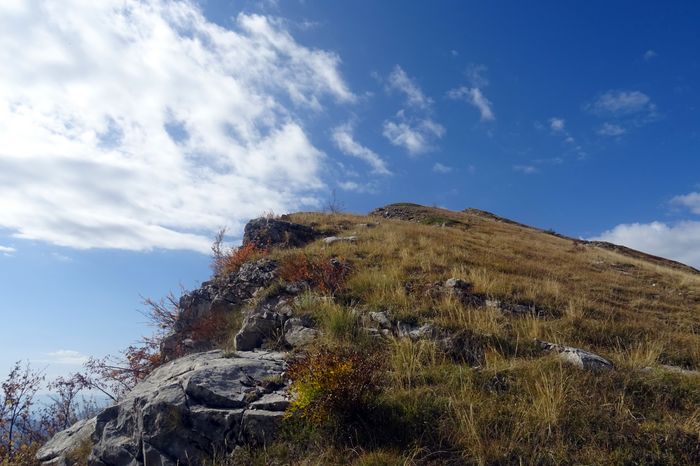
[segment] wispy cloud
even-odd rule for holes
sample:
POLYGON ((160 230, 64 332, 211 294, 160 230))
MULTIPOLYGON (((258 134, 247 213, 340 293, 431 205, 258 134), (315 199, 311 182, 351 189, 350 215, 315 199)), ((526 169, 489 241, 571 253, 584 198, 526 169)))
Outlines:
POLYGON ((61 349, 53 352, 46 353, 45 355, 46 356, 36 361, 43 363, 65 365, 81 365, 88 361, 89 358, 78 351, 61 349))
POLYGON ((4 246, 0 245, 0 254, 8 256, 16 252, 16 249, 14 247, 4 246))
POLYGON ((405 95, 407 105, 425 109, 429 107, 432 103, 432 99, 428 98, 421 89, 405 72, 399 65, 396 65, 390 74, 387 81, 387 87, 391 90, 399 91, 405 95))
POLYGON ((434 149, 433 141, 442 137, 446 131, 441 125, 429 118, 420 119, 415 121, 407 120, 404 116, 403 112, 399 112, 395 121, 389 120, 385 121, 383 129, 383 134, 389 141, 393 145, 404 148, 413 156, 428 152, 434 149))
POLYGON ((433 110, 433 100, 425 95, 421 88, 405 72, 400 66, 396 65, 388 78, 387 89, 400 91, 405 97, 405 108, 398 111, 394 117, 384 121, 382 132, 383 136, 393 145, 405 149, 409 155, 414 156, 434 150, 436 140, 442 138, 446 129, 432 118, 433 110))
POLYGON ((224 224, 238 229, 245 220, 268 210, 282 212, 319 202, 325 156, 307 136, 306 114, 324 109, 328 103, 347 104, 357 100, 339 73, 340 58, 332 52, 300 46, 279 19, 253 14, 239 14, 227 29, 207 20, 195 2, 146 0, 137 2, 64 0, 60 5, 48 2, 42 10, 25 3, 18 10, 8 7, 16 2, 0 2, 0 68, 0 212, 0 227, 11 230, 15 236, 76 248, 187 249, 208 252, 211 234, 224 224))
POLYGON ((692 192, 687 194, 674 197, 670 203, 688 208, 692 213, 700 215, 700 192, 692 192))
POLYGON ((343 153, 363 160, 369 164, 372 168, 374 173, 378 174, 387 175, 391 174, 387 167, 386 163, 380 156, 370 149, 356 142, 353 135, 353 126, 349 123, 337 127, 333 130, 332 137, 335 144, 343 153))
POLYGON ((653 59, 657 57, 659 55, 653 50, 650 49, 646 51, 643 56, 644 60, 648 61, 653 59))
POLYGON ((483 94, 483 88, 487 87, 489 82, 486 76, 487 70, 487 66, 480 64, 471 64, 466 70, 465 75, 469 84, 468 86, 460 86, 448 91, 447 96, 451 99, 464 101, 473 106, 479 111, 480 115, 481 121, 495 121, 495 115, 491 101, 483 94))
POLYGON ((604 136, 612 136, 610 137, 620 136, 626 133, 626 129, 617 124, 606 122, 598 129, 597 133, 604 136))
POLYGON ((530 165, 514 165, 512 170, 528 175, 535 174, 539 172, 539 170, 537 167, 530 165))
POLYGON ((644 112, 655 112, 655 106, 648 95, 636 90, 610 90, 598 96, 593 102, 584 106, 591 112, 599 116, 608 117, 622 117, 637 114, 644 112))
POLYGON ((495 116, 491 103, 486 97, 479 88, 473 87, 469 88, 465 86, 449 90, 448 92, 448 97, 454 100, 463 100, 470 104, 479 110, 481 121, 495 121, 495 116))
POLYGON ((442 174, 446 174, 451 172, 452 171, 452 167, 443 164, 438 162, 439 163, 435 163, 432 169, 433 171, 434 172, 442 174))
POLYGON ((359 193, 376 193, 377 189, 375 183, 360 183, 353 181, 348 180, 339 182, 338 185, 342 190, 347 191, 359 193))

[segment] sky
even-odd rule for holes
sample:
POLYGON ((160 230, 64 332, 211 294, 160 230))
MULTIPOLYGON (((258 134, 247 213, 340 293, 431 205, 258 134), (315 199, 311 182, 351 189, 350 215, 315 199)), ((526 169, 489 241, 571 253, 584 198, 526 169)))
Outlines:
POLYGON ((0 4, 0 312, 0 375, 20 358, 46 370, 49 376, 77 369, 87 357, 114 354, 150 331, 144 322, 142 300, 194 288, 210 276, 208 251, 216 230, 226 226, 235 245, 247 220, 262 214, 321 209, 334 192, 346 211, 362 213, 392 202, 407 201, 459 210, 472 207, 575 237, 610 241, 700 267, 700 14, 698 2, 604 1, 571 2, 467 1, 325 1, 3 0, 0 4))

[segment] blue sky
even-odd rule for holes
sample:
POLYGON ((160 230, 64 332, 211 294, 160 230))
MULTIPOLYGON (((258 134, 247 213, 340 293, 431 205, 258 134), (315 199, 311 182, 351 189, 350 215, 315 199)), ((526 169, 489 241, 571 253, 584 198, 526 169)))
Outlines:
POLYGON ((3 338, 0 369, 27 357, 51 374, 73 369, 87 355, 114 353, 148 331, 139 313, 141 296, 158 298, 182 286, 190 289, 209 277, 207 249, 215 231, 226 225, 235 243, 246 220, 266 212, 319 209, 334 188, 347 210, 361 213, 391 202, 410 201, 456 209, 474 207, 576 237, 605 239, 700 266, 700 6, 693 2, 488 2, 290 1, 286 2, 79 0, 5 0, 0 7, 0 281, 3 338))

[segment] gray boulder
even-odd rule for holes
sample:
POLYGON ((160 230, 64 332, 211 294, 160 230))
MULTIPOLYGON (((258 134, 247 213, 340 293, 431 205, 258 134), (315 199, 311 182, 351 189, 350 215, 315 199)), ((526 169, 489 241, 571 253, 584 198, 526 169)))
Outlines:
POLYGON ((286 407, 286 391, 284 386, 273 393, 270 388, 270 379, 280 380, 285 367, 282 353, 266 352, 240 352, 230 358, 221 351, 212 351, 187 356, 165 364, 154 371, 117 404, 105 410, 95 418, 76 425, 58 434, 41 449, 37 457, 44 464, 73 464, 68 455, 88 437, 93 445, 89 465, 154 465, 203 464, 214 455, 230 452, 238 445, 250 442, 258 444, 269 442, 276 431, 286 407))
POLYGON ((59 466, 68 465, 77 461, 76 454, 87 444, 91 445, 91 437, 95 429, 96 422, 96 418, 86 420, 82 420, 65 430, 58 433, 37 451, 36 458, 44 464, 49 464, 59 466))
POLYGON ((243 244, 252 243, 256 248, 267 249, 274 247, 301 247, 315 240, 320 236, 319 232, 310 227, 304 225, 282 220, 262 217, 249 221, 245 226, 244 231, 243 244))
POLYGON ((267 341, 279 339, 282 335, 282 330, 285 317, 275 312, 265 310, 261 312, 254 311, 248 314, 245 318, 242 327, 235 336, 235 345, 237 350, 247 351, 259 348, 267 341))
POLYGON ((284 329, 284 339, 287 344, 293 347, 299 347, 307 345, 313 341, 318 335, 318 331, 305 323, 303 319, 299 318, 291 318, 285 322, 284 329))
POLYGON ((546 351, 558 354, 561 360, 582 369, 592 370, 596 371, 603 370, 610 370, 614 368, 613 364, 606 359, 598 355, 582 349, 547 342, 535 339, 535 343, 542 349, 546 351))
POLYGON ((324 238, 323 241, 326 245, 329 245, 340 242, 348 242, 353 243, 357 241, 357 237, 356 236, 352 236, 340 237, 332 236, 330 237, 324 238))

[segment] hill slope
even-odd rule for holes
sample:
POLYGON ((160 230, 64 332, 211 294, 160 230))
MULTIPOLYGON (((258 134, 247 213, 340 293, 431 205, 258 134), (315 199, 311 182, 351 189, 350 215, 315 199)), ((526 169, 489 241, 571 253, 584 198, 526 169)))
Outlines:
POLYGON ((382 457, 389 464, 410 461, 463 464, 603 464, 641 463, 691 464, 700 462, 700 376, 667 367, 700 369, 700 276, 692 267, 623 248, 565 238, 472 209, 460 212, 404 204, 375 210, 370 217, 295 214, 290 220, 358 237, 356 241, 326 245, 318 241, 305 247, 307 255, 342 256, 354 265, 345 290, 334 299, 364 315, 373 311, 385 311, 393 321, 428 323, 468 336, 472 358, 454 359, 441 354, 439 346, 423 340, 389 340, 389 388, 384 393, 385 403, 401 406, 405 417, 416 415, 412 450, 396 444, 359 454, 358 463, 370 464, 382 457), (580 348, 602 355, 614 364, 615 370, 603 373, 576 370, 532 349, 533 338, 580 348), (470 292, 500 306, 466 303, 438 291, 438 285, 451 278, 459 278, 471 285, 470 292), (528 306, 537 312, 507 312, 518 304, 528 306), (357 226, 377 222, 374 228, 357 226))
MULTIPOLYGON (((249 351, 285 350, 288 367, 283 378, 274 373, 276 411, 267 413, 262 443, 246 441, 260 430, 244 420, 263 415, 254 408, 244 408, 241 434, 209 452, 200 445, 198 455, 212 454, 212 464, 700 464, 700 274, 691 267, 623 248, 563 237, 473 209, 458 212, 398 203, 376 210, 369 215, 298 213, 275 219, 257 219, 247 225, 244 246, 216 257, 214 279, 181 298, 174 325, 162 344, 162 361, 217 347, 223 349, 216 357, 251 358, 249 351)), ((222 390, 252 406, 273 395, 256 393, 256 381, 247 376, 234 391, 223 378, 212 389, 203 378, 195 393, 222 390)), ((195 408, 187 388, 186 398, 178 398, 186 419, 175 426, 182 452, 187 453, 188 415, 234 416, 220 407, 195 408)), ((124 440, 139 462, 139 439, 124 440)), ((207 438, 220 438, 212 424, 199 419, 198 423, 212 428, 207 438)), ((158 389, 148 395, 164 404, 158 389)), ((168 446, 148 445, 161 453, 168 446)))

